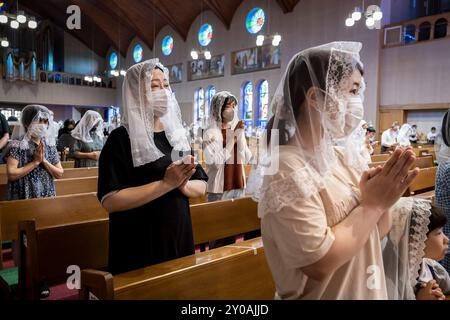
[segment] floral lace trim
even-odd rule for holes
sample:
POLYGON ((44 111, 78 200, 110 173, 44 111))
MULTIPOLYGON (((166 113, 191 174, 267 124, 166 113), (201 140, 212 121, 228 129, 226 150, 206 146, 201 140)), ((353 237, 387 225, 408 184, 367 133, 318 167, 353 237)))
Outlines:
POLYGON ((425 241, 427 240, 428 226, 430 222, 429 218, 431 214, 430 210, 431 208, 431 202, 423 199, 414 199, 409 234, 409 253, 410 283, 413 288, 416 285, 422 260, 425 254, 424 250, 426 246, 425 241))
POLYGON ((263 185, 259 197, 259 203, 258 214, 261 219, 266 213, 275 213, 280 211, 285 207, 290 205, 300 199, 307 199, 321 190, 325 188, 324 177, 329 176, 328 172, 322 175, 317 172, 314 172, 310 167, 305 167, 300 170, 294 171, 290 173, 283 173, 278 176, 276 180, 269 181, 268 183, 263 185))

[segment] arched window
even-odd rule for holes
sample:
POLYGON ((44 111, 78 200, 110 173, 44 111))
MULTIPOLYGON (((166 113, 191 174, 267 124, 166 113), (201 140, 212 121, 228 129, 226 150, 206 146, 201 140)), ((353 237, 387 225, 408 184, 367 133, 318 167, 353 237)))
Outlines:
POLYGON ((210 116, 209 115, 211 108, 211 104, 213 96, 216 94, 216 89, 214 85, 209 85, 211 86, 208 86, 206 94, 206 109, 205 107, 206 113, 206 118, 210 116))
POLYGON ((203 120, 205 115, 205 99, 204 92, 203 88, 198 88, 195 93, 194 102, 194 118, 195 116, 194 123, 198 120, 203 120))
POLYGON ((134 47, 133 52, 133 58, 136 64, 142 61, 143 57, 143 47, 139 44, 138 44, 134 47))
POLYGON ((14 78, 14 68, 13 57, 12 53, 9 53, 7 57, 7 79, 9 80, 13 80, 14 78))
POLYGON ((251 135, 253 126, 253 85, 251 81, 248 81, 244 83, 242 91, 242 99, 243 103, 242 108, 242 118, 245 122, 246 128, 246 135, 249 136, 251 135))
POLYGON ((262 80, 259 85, 258 88, 258 127, 262 129, 266 127, 268 119, 269 113, 269 85, 267 80, 262 80))
POLYGON ((414 43, 416 39, 415 38, 416 26, 411 24, 406 26, 404 34, 404 43, 407 44, 414 43))
POLYGON ((428 22, 423 22, 419 27, 419 37, 418 41, 425 41, 430 39, 431 29, 431 24, 428 22))
POLYGON ((443 38, 447 36, 447 29, 448 23, 446 19, 445 18, 441 18, 436 21, 434 31, 434 39, 443 38))

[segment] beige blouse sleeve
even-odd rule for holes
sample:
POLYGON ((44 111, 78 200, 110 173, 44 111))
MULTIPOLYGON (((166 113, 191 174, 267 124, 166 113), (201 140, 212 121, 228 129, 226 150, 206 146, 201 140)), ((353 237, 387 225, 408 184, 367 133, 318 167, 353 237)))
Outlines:
POLYGON ((290 206, 277 213, 268 214, 263 220, 270 234, 268 236, 272 237, 283 261, 286 266, 292 268, 300 268, 308 266, 315 263, 325 256, 331 247, 335 239, 334 235, 331 229, 327 224, 325 210, 319 194, 317 194, 309 199, 297 201, 290 206))

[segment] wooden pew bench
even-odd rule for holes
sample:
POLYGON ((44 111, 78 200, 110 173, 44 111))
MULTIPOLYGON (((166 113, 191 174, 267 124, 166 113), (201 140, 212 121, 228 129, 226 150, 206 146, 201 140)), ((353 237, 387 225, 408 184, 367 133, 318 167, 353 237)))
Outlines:
MULTIPOLYGON (((88 193, 97 192, 98 181, 98 177, 94 176, 92 177, 76 178, 55 180, 55 185, 56 195, 59 196, 74 194, 88 193)), ((7 192, 8 188, 7 184, 0 184, 0 200, 3 201, 7 199, 7 192)))
MULTIPOLYGON (((412 166, 412 168, 417 167, 421 169, 424 168, 428 168, 433 167, 435 166, 434 161, 432 156, 424 156, 422 157, 418 157, 415 162, 412 166)), ((372 168, 379 166, 383 167, 386 162, 387 161, 385 161, 382 161, 378 162, 373 162, 369 164, 369 167, 372 168)))
MULTIPOLYGON (((65 169, 64 172, 62 179, 71 179, 76 178, 93 177, 98 176, 98 168, 73 168, 71 169, 65 169)), ((4 173, 0 173, 0 184, 7 184, 8 180, 7 177, 6 172, 4 173)))
POLYGON ((436 176, 437 167, 432 167, 430 168, 425 168, 421 169, 418 176, 414 180, 411 185, 406 192, 406 196, 414 196, 420 194, 426 193, 428 198, 434 198, 434 192, 436 176))
MULTIPOLYGON (((20 248, 25 254, 20 254, 21 260, 19 267, 19 280, 20 294, 22 298, 35 299, 39 297, 39 282, 46 278, 52 284, 59 283, 67 278, 66 270, 69 265, 83 265, 83 268, 91 268, 106 269, 107 264, 108 228, 108 216, 101 207, 95 196, 91 194, 91 198, 86 197, 85 201, 93 201, 94 210, 101 210, 100 215, 86 216, 87 212, 77 219, 70 217, 64 221, 59 214, 64 215, 64 208, 60 207, 61 212, 54 211, 50 214, 33 217, 30 212, 16 216, 9 210, 9 214, 1 216, 9 227, 2 223, 5 239, 16 239, 13 234, 17 229, 17 222, 18 218, 36 219, 36 221, 23 221, 18 233, 26 235, 26 240, 19 236, 20 248), (92 260, 92 257, 103 257, 104 259, 92 260), (77 246, 84 250, 74 250, 77 246), (28 278, 30 274, 34 275, 32 279, 28 278), (98 236, 89 235, 94 233, 98 236), (90 242, 90 238, 95 240, 90 242)), ((191 213, 195 245, 226 237, 260 229, 260 223, 257 216, 256 203, 249 198, 197 205, 191 206, 191 213)), ((20 203, 32 201, 38 202, 52 199, 24 200, 20 203)), ((82 199, 77 199, 78 204, 82 207, 82 199)), ((10 205, 14 202, 5 202, 10 205)), ((67 203, 69 197, 65 197, 67 203)))
MULTIPOLYGON (((6 201, 0 202, 0 242, 8 240, 18 240, 18 225, 19 221, 36 220, 36 228, 48 228, 54 226, 69 224, 108 218, 108 214, 100 204, 95 193, 61 196, 53 198, 47 198, 26 200, 14 201, 6 201)), ((0 271, 2 268, 2 255, 0 255, 0 271)))
POLYGON ((95 270, 83 270, 81 278, 82 288, 80 295, 82 299, 149 300, 153 299, 162 300, 242 300, 270 300, 274 298, 275 289, 271 274, 266 261, 261 237, 240 243, 204 252, 114 276, 109 273, 95 270))

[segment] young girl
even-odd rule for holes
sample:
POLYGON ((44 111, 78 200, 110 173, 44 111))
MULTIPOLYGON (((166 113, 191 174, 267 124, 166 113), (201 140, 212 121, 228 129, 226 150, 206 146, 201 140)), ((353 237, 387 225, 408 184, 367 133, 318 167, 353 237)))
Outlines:
POLYGON ((389 299, 398 300, 445 300, 445 293, 450 293, 450 278, 444 268, 435 261, 443 259, 448 247, 448 239, 441 231, 446 222, 446 218, 438 208, 432 206, 429 201, 415 198, 403 198, 391 209, 392 219, 392 227, 387 237, 383 253, 384 266, 386 278, 386 282, 389 299))
POLYGON ((448 250, 448 245, 449 241, 448 237, 444 234, 443 229, 447 222, 447 219, 442 210, 436 207, 431 208, 430 222, 428 226, 427 241, 426 239, 424 253, 425 253, 421 267, 419 278, 419 289, 416 295, 417 299, 421 299, 428 296, 433 287, 438 287, 441 291, 436 298, 441 299, 446 297, 442 295, 446 295, 450 294, 450 277, 444 267, 436 261, 441 261, 445 256, 448 250))

